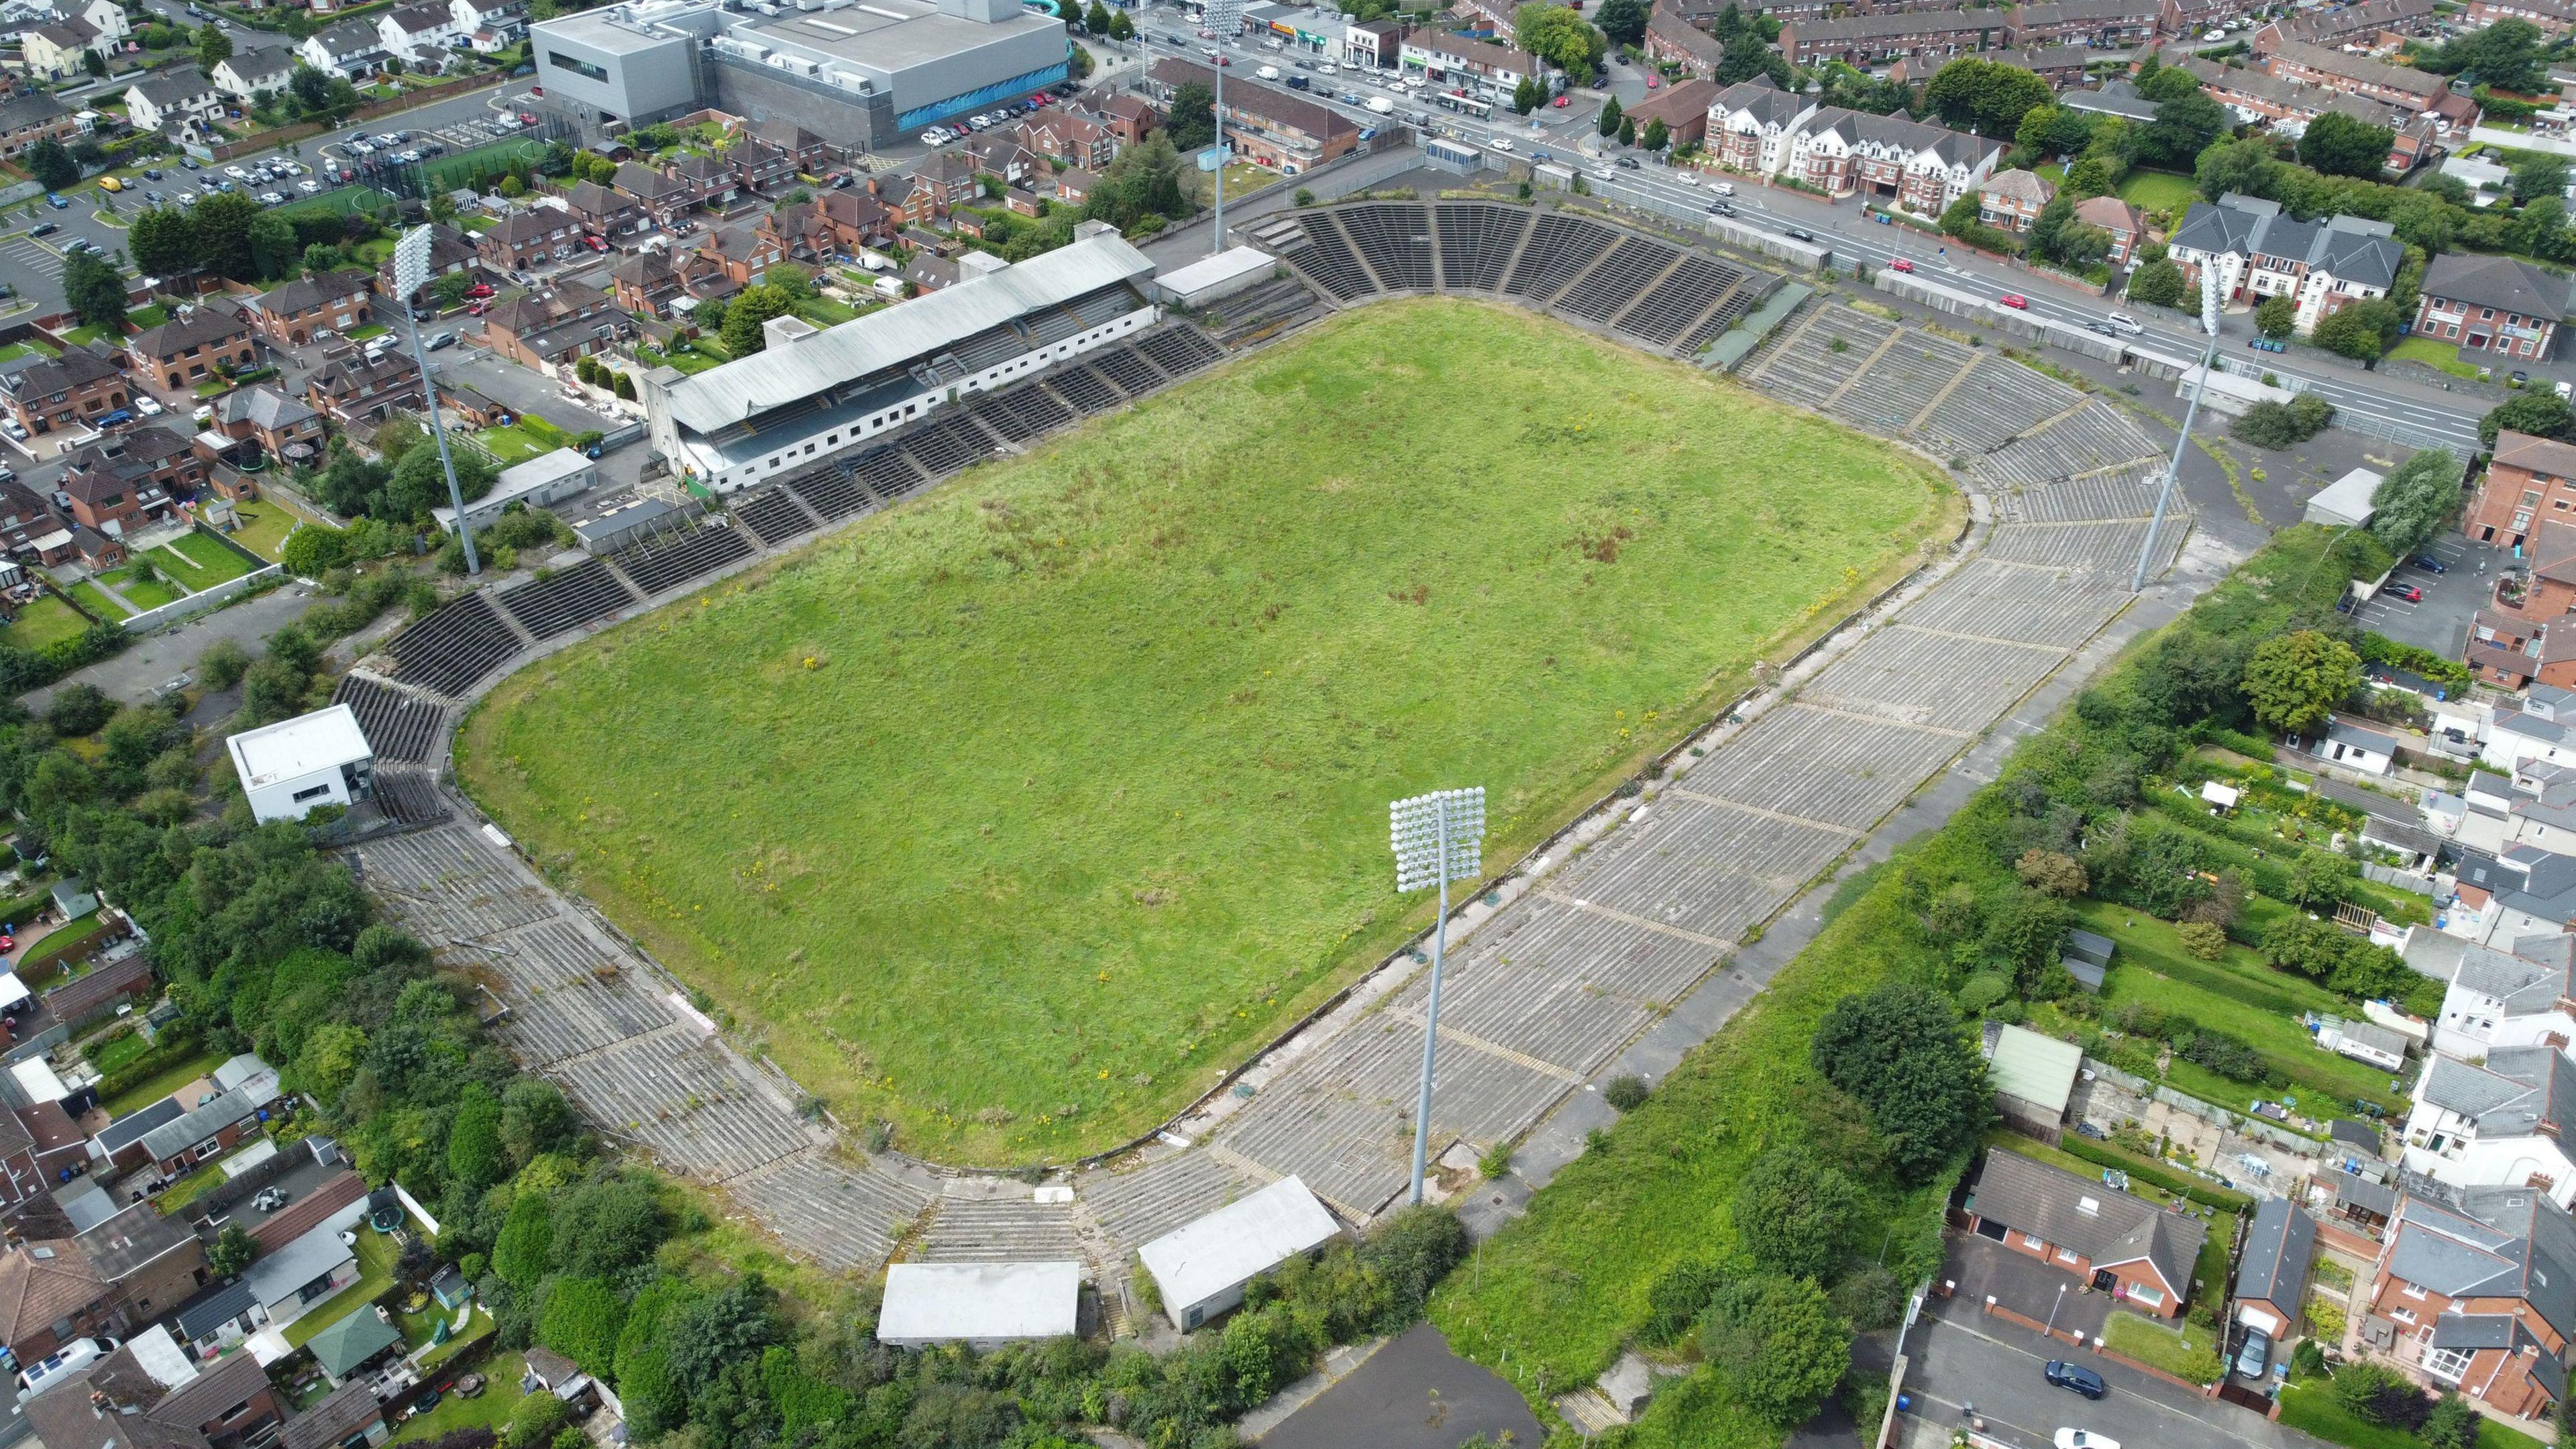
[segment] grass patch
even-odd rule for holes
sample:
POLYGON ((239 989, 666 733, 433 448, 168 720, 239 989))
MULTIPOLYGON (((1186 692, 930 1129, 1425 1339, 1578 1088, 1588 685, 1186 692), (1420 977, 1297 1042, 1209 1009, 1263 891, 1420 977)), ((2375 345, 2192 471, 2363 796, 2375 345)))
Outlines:
POLYGON ((139 1032, 129 1031, 104 1043, 85 1054, 92 1067, 103 1076, 114 1071, 138 1059, 150 1049, 151 1044, 143 1040, 139 1032))
POLYGON ((0 361, 9 361, 35 355, 58 356, 57 350, 39 343, 32 338, 0 346, 0 361))
POLYGON ((157 577, 146 579, 138 577, 132 566, 128 565, 100 576, 101 582, 114 589, 136 608, 150 610, 176 601, 183 596, 179 590, 157 577))
POLYGON ((187 1057, 127 1088, 100 1104, 111 1118, 121 1117, 177 1092, 191 1082, 208 1075, 228 1057, 223 1051, 207 1048, 187 1057))
POLYGON ((23 954, 28 958, 39 958, 57 951, 73 949, 102 933, 108 926, 108 921, 98 910, 93 911, 63 924, 39 939, 23 954))
MULTIPOLYGON (((48 592, 22 608, 16 618, 0 631, 0 643, 31 650, 62 640, 77 637, 90 626, 90 621, 59 597, 48 592)), ((122 619, 124 612, 111 607, 105 617, 122 619)))
POLYGON ((2387 354, 2390 358, 2415 361, 2463 379, 2473 381, 2479 380, 2480 370, 2476 365, 2460 360, 2457 346, 2434 338, 2418 336, 2410 336, 2399 341, 2387 354))
POLYGON ((561 881, 585 892, 753 1032, 791 1075, 842 1110, 893 1116, 912 1151, 985 1161, 1071 1155, 1149 1127, 1425 921, 1428 903, 1390 899, 1383 860, 1385 800, 1439 780, 1483 781, 1492 803, 1491 859, 1512 859, 1743 686, 1750 663, 1815 630, 1894 571, 1956 504, 1933 472, 1876 441, 1514 310, 1429 298, 1345 315, 1308 335, 864 524, 855 533, 571 650, 499 689, 473 717, 461 768, 478 795, 561 881))
POLYGON ((488 450, 499 464, 505 467, 553 450, 555 445, 540 440, 521 427, 513 426, 485 428, 473 434, 474 439, 488 450))
POLYGON ((389 335, 391 330, 388 325, 375 323, 353 329, 346 334, 348 340, 361 343, 380 337, 389 335))
POLYGON ((69 591, 76 600, 95 617, 112 622, 121 621, 134 613, 102 590, 91 580, 85 578, 74 584, 69 591))
MULTIPOLYGON (((2279 1423, 2349 1449, 2418 1449, 2422 1441, 2409 1431, 2367 1422, 2345 1411, 2334 1401, 2327 1379, 2296 1380, 2281 1386, 2279 1423)), ((2542 1441, 2482 1415, 2479 1419, 2478 1449, 2538 1449, 2542 1441)))
POLYGON ((286 504, 272 497, 255 502, 235 504, 235 515, 241 526, 229 538, 264 559, 277 561, 284 542, 302 517, 286 504))
POLYGON ((2174 223, 2180 224, 2182 208, 2187 208, 2197 195, 2195 184, 2190 176, 2141 169, 2132 171, 2123 181, 2118 191, 2120 198, 2144 210, 2170 212, 2174 223))
POLYGON ((433 1439, 458 1430, 473 1428, 502 1429, 523 1397, 517 1388, 525 1369, 524 1353, 514 1350, 494 1354, 477 1367, 490 1384, 478 1397, 468 1399, 449 1394, 432 1410, 407 1421, 395 1430, 391 1443, 433 1439))
POLYGON ((2214 1382, 2223 1370, 2209 1331, 2179 1319, 2169 1326, 2125 1310, 2115 1310, 2108 1315, 2103 1334, 2105 1346, 2112 1351, 2199 1385, 2214 1382))
POLYGON ((490 230, 498 224, 498 218, 482 215, 475 215, 462 218, 457 223, 460 230, 468 234, 477 235, 490 230))
POLYGON ((154 304, 130 310, 126 315, 126 321, 140 330, 162 325, 169 320, 169 314, 164 307, 154 304))
POLYGON ((155 567, 196 592, 252 571, 253 565, 222 543, 199 534, 190 534, 163 545, 151 553, 150 558, 155 567))
POLYGON ((855 319, 859 314, 859 309, 826 297, 817 296, 799 304, 798 313, 806 321, 818 327, 829 327, 855 319))
POLYGON ((323 1329, 368 1305, 393 1287, 397 1251, 390 1236, 361 1225, 353 1251, 360 1269, 359 1276, 336 1294, 313 1305, 280 1332, 290 1348, 300 1348, 323 1329))

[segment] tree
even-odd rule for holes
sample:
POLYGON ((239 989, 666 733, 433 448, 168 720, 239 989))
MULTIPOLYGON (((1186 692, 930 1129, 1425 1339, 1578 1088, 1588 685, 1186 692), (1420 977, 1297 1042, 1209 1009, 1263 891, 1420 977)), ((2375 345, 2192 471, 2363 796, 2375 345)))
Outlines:
POLYGON ((2349 646, 2316 630, 2303 630, 2272 636, 2256 646, 2247 663, 2241 687, 2260 723, 2280 733, 2303 733, 2324 721, 2336 706, 2359 685, 2362 675, 2360 659, 2349 646))
POLYGON ((2201 89, 2198 78, 2185 68, 2160 68, 2152 74, 2142 74, 2136 82, 2143 99, 2153 103, 2161 103, 2195 94, 2201 89))
POLYGON ((1166 132, 1175 148, 1186 151, 1203 148, 1214 143, 1216 131, 1213 113, 1213 93, 1209 86, 1196 82, 1186 82, 1175 89, 1166 125, 1166 132))
POLYGON ((2025 884, 2049 896, 2061 899, 2070 899, 2084 895, 2090 884, 2085 867, 2070 855, 2034 847, 2024 851, 2015 864, 2016 873, 2025 884))
POLYGON ((2418 552, 2449 524, 2462 499, 2461 486, 2462 462, 2443 449, 2417 451, 2384 479, 2373 494, 2372 533, 2393 555, 2402 560, 2418 552))
POLYGON ((2485 415, 2478 426, 2481 449, 2493 449, 2499 432, 2507 430, 2532 436, 2562 441, 2576 441, 2576 410, 2548 390, 2527 390, 2510 397, 2485 415))
POLYGON ((1614 94, 1604 102, 1597 124, 1598 135, 1606 139, 1618 134, 1623 117, 1623 109, 1614 94))
POLYGON ((2544 154, 2535 154, 2513 166, 2509 174, 2509 187, 2516 204, 2527 204, 2542 197, 2561 198, 2568 181, 2569 167, 2565 158, 2544 154))
POLYGON ((1603 35, 1573 9, 1563 5, 1524 2, 1516 11, 1512 33, 1514 46, 1551 63, 1564 72, 1573 85, 1589 85, 1593 79, 1607 48, 1603 35))
POLYGON ((252 247, 251 223, 262 213, 259 203, 253 197, 237 192, 209 196, 190 212, 201 267, 237 281, 254 281, 259 277, 252 247))
POLYGON ((2139 133, 2139 161, 2179 168, 2191 165, 2196 157, 2227 129, 2226 113, 2218 102, 2196 89, 2189 94, 2159 104, 2154 118, 2139 133))
POLYGON ((2351 1362, 2334 1373, 2330 1389, 2335 1402, 2353 1416, 2373 1424, 2412 1430, 2427 1420, 2431 1404, 2425 1393, 2392 1367, 2371 1360, 2351 1362))
POLYGON ((595 1180, 559 1198, 551 1210, 554 1264, 564 1272, 606 1278, 648 1260, 667 1232, 654 1184, 641 1176, 621 1174, 595 1180))
POLYGON ((545 1307, 536 1327, 536 1336, 544 1345, 566 1355, 588 1373, 604 1376, 612 1370, 617 1344, 625 1316, 625 1306, 610 1285, 598 1277, 566 1275, 557 1279, 547 1293, 545 1307))
POLYGON ((1621 145, 1635 146, 1638 136, 1638 129, 1632 116, 1623 115, 1620 120, 1616 137, 1621 145))
POLYGON ((222 1230, 206 1256, 208 1268, 219 1277, 228 1278, 237 1276, 255 1261, 259 1253, 259 1244, 241 1224, 231 1222, 222 1230))
POLYGON ((2184 277, 2179 267, 2169 260, 2159 259, 2142 265, 2131 275, 2127 295, 2132 301, 2144 304, 2172 307, 2182 304, 2186 288, 2184 277))
POLYGON ((285 216, 263 210, 251 220, 247 232, 253 267, 261 281, 273 281, 293 276, 299 264, 302 248, 293 225, 285 216))
POLYGON ((81 60, 84 71, 94 78, 104 78, 107 73, 105 58, 97 50, 84 50, 81 60))
MULTIPOLYGON (((2286 170, 2271 142, 2251 137, 2210 148, 2200 155, 2194 167, 2195 187, 2201 195, 2214 200, 2231 192, 2256 196, 2272 196, 2279 188, 2274 178, 2286 170)), ((2183 217, 2178 210, 2172 219, 2178 225, 2183 217)))
POLYGON ((1824 1290, 1811 1280, 1765 1275, 1728 1283, 1721 1288, 1700 1320, 1699 1335, 1703 1359, 1717 1367, 1745 1406, 1774 1425, 1802 1424, 1850 1370, 1851 1332, 1848 1323, 1834 1312, 1824 1290))
POLYGON ((1669 145, 1670 133, 1668 126, 1661 118, 1651 119, 1640 138, 1643 148, 1652 153, 1661 153, 1669 145))
POLYGON ((569 1405, 551 1393, 526 1394, 511 1412, 505 1441, 506 1449, 549 1449, 558 1432, 572 1422, 572 1411, 569 1405))
POLYGON ((1645 0, 1605 0, 1595 13, 1595 22, 1611 43, 1623 46, 1642 45, 1649 16, 1645 0))
POLYGON ((1773 1149, 1754 1161, 1735 1193, 1733 1217, 1746 1250, 1764 1268, 1794 1277, 1824 1278, 1848 1251, 1847 1238, 1858 1201, 1858 1189, 1844 1173, 1818 1161, 1802 1147, 1788 1146, 1773 1149))
POLYGON ((1111 29, 1110 13, 1101 0, 1091 0, 1091 4, 1083 16, 1084 28, 1092 35, 1106 37, 1111 29))
POLYGON ((1885 1143, 1891 1164, 1907 1181, 1925 1181, 1965 1148, 1985 1123, 1987 1104, 1981 1064, 1959 1036, 1957 1015, 1948 1000, 1913 982, 1892 981, 1866 994, 1845 995, 1827 1013, 1811 1041, 1811 1062, 1829 1082, 1864 1103, 1885 1143))
POLYGON ((80 172, 68 151, 59 141, 48 137, 27 149, 24 159, 29 173, 49 191, 59 191, 78 183, 80 172))
POLYGON ((500 1137, 501 1103, 489 1088, 479 1083, 469 1083, 460 1097, 449 1128, 446 1159, 451 1182, 477 1194, 501 1181, 509 1173, 509 1163, 500 1137))
POLYGON ((1510 105, 1515 114, 1526 115, 1540 106, 1545 98, 1542 84, 1533 77, 1525 76, 1515 85, 1510 105))
POLYGON ((2277 339, 2290 336, 2295 329, 2297 307, 2293 298, 2285 294, 2268 297, 2255 309, 2255 321, 2258 329, 2265 337, 2277 339))
POLYGON ((460 494, 468 502, 479 499, 489 492, 496 478, 494 464, 481 453, 462 449, 452 450, 449 460, 442 461, 434 439, 411 444, 385 479, 372 512, 393 522, 408 523, 427 519, 434 508, 450 504, 446 467, 452 461, 460 494))
POLYGON ((137 214, 129 225, 127 250, 137 268, 146 275, 167 277, 195 270, 197 264, 194 229, 185 212, 171 208, 156 207, 137 214))
POLYGON ((1112 13, 1110 32, 1110 39, 1121 42, 1130 42, 1135 39, 1137 31, 1126 10, 1121 9, 1112 13))
POLYGON ((2512 92, 2533 93, 2547 89, 2547 65, 2542 53, 2547 37, 2535 26, 2523 20, 2505 20, 2472 32, 2441 47, 2432 64, 2444 67, 2443 73, 2464 73, 2491 88, 2512 92))
POLYGON ((493 1270, 507 1283, 523 1292, 531 1292, 552 1268, 552 1217, 547 1199, 539 1193, 523 1193, 514 1201, 493 1246, 491 1257, 493 1270))
POLYGON ((748 356, 765 348, 765 323, 774 318, 791 315, 794 310, 793 301, 782 292, 765 284, 758 284, 744 290, 730 303, 721 331, 721 338, 727 351, 737 358, 748 356))
POLYGON ((2457 1393, 2447 1393, 2433 1406, 2417 1435, 2427 1449, 2476 1449, 2483 1417, 2457 1393))
POLYGON ((1953 127, 1973 129, 1984 135, 2000 138, 2011 137, 2031 110, 2048 106, 2053 94, 2048 84, 2037 75, 2018 66, 1966 56, 1948 61, 1925 87, 1924 102, 1953 127))
POLYGON ((84 323, 120 334, 126 307, 126 282, 117 269, 93 253, 81 252, 65 256, 62 279, 66 301, 84 323))
POLYGON ((219 25, 210 23, 199 30, 196 46, 199 65, 210 74, 218 63, 231 57, 235 52, 233 43, 229 36, 219 25))
POLYGON ((615 396, 622 400, 633 401, 637 400, 637 390, 631 375, 623 372, 618 372, 613 375, 612 390, 615 396))
POLYGON ((2311 121, 2296 145, 2299 162, 2322 174, 2376 180, 2386 167, 2395 134, 2391 128, 2373 125, 2338 111, 2327 111, 2311 121))
POLYGON ((295 65, 290 77, 289 92, 299 106, 307 110, 320 111, 327 108, 329 75, 299 60, 295 65))
POLYGON ((2311 335, 2316 345, 2363 363, 2375 363, 2394 339, 2402 320, 2386 300, 2374 299, 2348 305, 2334 311, 2317 323, 2311 335))

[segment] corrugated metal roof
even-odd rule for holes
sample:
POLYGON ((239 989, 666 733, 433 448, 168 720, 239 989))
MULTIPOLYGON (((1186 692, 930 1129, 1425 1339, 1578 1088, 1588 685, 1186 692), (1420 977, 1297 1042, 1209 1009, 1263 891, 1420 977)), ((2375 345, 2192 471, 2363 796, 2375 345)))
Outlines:
POLYGON ((670 414, 681 424, 700 433, 712 433, 891 367, 928 356, 975 333, 1120 282, 1140 282, 1154 274, 1154 264, 1121 237, 1102 233, 1019 263, 839 325, 788 347, 774 348, 684 379, 668 388, 670 414))

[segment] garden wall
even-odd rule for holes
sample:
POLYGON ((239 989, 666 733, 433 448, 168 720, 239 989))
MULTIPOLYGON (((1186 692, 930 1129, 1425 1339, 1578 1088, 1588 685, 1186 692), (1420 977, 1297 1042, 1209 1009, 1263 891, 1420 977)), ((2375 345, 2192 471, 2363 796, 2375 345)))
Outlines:
POLYGON ((124 620, 121 626, 130 634, 148 633, 211 611, 283 577, 282 565, 266 564, 251 573, 218 583, 205 590, 124 620))

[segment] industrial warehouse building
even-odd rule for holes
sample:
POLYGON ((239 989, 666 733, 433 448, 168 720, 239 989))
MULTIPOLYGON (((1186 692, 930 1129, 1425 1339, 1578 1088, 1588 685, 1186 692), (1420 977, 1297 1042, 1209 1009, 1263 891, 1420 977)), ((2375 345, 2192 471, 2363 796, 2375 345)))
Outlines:
POLYGON ((933 123, 1027 95, 1068 79, 1070 49, 1064 22, 1009 0, 817 0, 790 6, 756 0, 746 8, 728 9, 714 0, 631 0, 625 3, 539 23, 532 28, 532 47, 546 99, 594 136, 607 124, 643 125, 708 105, 757 120, 798 125, 848 145, 877 149, 933 123))
POLYGON ((821 331, 791 317, 771 320, 764 351, 689 377, 665 366, 645 374, 641 387, 653 446, 680 481, 726 493, 810 470, 983 390, 1016 383, 1046 367, 1150 327, 1162 311, 1147 295, 1156 267, 1105 222, 1084 222, 1068 245, 1014 265, 972 252, 977 272, 957 284, 821 331))

